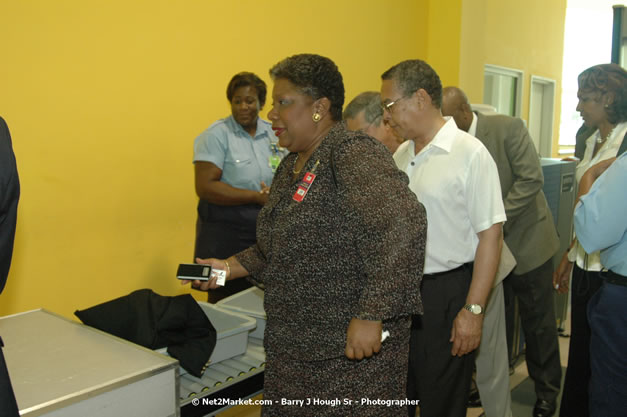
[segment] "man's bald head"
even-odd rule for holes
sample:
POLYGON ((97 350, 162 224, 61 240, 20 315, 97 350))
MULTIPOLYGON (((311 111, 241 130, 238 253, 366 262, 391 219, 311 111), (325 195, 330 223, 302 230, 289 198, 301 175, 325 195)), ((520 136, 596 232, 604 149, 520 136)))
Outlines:
POLYGON ((467 132, 469 130, 473 117, 471 106, 465 93, 460 88, 452 86, 448 86, 443 89, 442 108, 442 114, 445 116, 452 116, 459 129, 467 132))

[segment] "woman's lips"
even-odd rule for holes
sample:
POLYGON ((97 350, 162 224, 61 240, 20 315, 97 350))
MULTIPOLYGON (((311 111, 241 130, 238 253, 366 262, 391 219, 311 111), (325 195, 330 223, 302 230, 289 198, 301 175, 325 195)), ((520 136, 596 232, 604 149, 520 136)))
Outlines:
POLYGON ((276 136, 278 137, 286 130, 283 128, 276 128, 274 127, 272 128, 276 136))

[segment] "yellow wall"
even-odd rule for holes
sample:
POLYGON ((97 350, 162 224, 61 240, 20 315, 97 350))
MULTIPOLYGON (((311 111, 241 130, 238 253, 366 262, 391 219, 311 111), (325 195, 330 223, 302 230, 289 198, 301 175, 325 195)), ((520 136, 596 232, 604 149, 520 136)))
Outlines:
POLYGON ((460 56, 462 17, 461 11, 462 5, 462 0, 450 0, 444 1, 432 0, 429 2, 428 13, 429 20, 428 29, 428 44, 426 60, 434 69, 440 77, 443 85, 459 85, 460 72, 460 68, 459 64, 460 56))
POLYGON ((149 286, 165 296, 190 291, 180 286, 174 276, 178 263, 192 261, 196 198, 193 186, 192 146, 194 138, 216 119, 230 114, 224 90, 232 74, 244 70, 256 72, 271 86, 268 71, 273 64, 293 53, 312 52, 332 57, 344 75, 348 100, 363 90, 380 88, 380 73, 405 58, 425 55, 422 25, 414 25, 424 4, 411 0, 389 2, 320 0, 315 2, 287 0, 187 0, 182 2, 161 0, 55 0, 5 0, 0 3, 0 112, 11 128, 22 184, 22 190, 13 265, 5 291, 0 297, 0 316, 41 307, 69 316, 76 310, 149 286))
POLYGON ((72 317, 72 312, 148 286, 164 296, 187 292, 173 276, 178 263, 192 261, 196 198, 193 189, 192 140, 213 121, 230 113, 224 90, 232 74, 244 70, 255 72, 270 84, 267 69, 286 56, 307 51, 329 56, 337 63, 344 76, 347 102, 363 90, 379 90, 381 72, 404 59, 425 58, 439 72, 444 84, 458 84, 481 98, 483 62, 519 68, 557 80, 562 67, 544 62, 562 56, 561 48, 544 52, 546 41, 526 52, 525 36, 536 36, 537 27, 563 27, 563 17, 548 3, 532 0, 515 7, 516 1, 476 0, 494 10, 469 9, 470 0, 320 0, 313 2, 298 0, 185 0, 92 0, 3 0, 0 4, 0 112, 11 128, 22 184, 22 190, 13 265, 4 293, 0 297, 0 316, 41 307, 72 317), (527 8, 539 8, 550 9, 551 25, 528 22, 506 38, 491 41, 491 36, 513 25, 499 22, 510 14, 528 16, 527 8), (468 58, 467 44, 471 38, 480 41, 473 56, 468 58), (483 19, 489 23, 481 35, 474 23, 483 19))
POLYGON ((561 86, 566 0, 556 0, 552 1, 540 0, 514 1, 490 0, 463 0, 462 10, 460 68, 459 86, 466 91, 471 101, 475 103, 483 103, 483 74, 484 64, 490 64, 524 71, 523 88, 523 100, 521 117, 528 121, 531 74, 556 80, 556 92, 554 109, 553 142, 554 156, 557 156, 561 102, 561 86))

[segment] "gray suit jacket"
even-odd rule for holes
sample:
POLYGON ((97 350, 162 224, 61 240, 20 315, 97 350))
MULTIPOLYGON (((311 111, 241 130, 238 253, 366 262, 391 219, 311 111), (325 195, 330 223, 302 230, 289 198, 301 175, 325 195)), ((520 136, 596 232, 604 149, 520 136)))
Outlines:
POLYGON ((559 247, 559 241, 553 219, 543 192, 543 174, 534 144, 521 119, 503 115, 492 115, 488 116, 477 113, 477 123, 476 136, 487 148, 497 165, 507 219, 504 228, 504 239, 514 256, 517 263, 514 273, 523 274, 543 264, 555 254, 559 247))

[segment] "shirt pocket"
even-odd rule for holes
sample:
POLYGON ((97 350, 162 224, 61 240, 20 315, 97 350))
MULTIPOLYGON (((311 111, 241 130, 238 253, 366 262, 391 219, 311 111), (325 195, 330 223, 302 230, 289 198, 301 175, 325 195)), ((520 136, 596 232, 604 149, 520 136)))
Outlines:
POLYGON ((222 175, 222 180, 233 187, 259 191, 259 184, 261 180, 259 177, 259 173, 253 156, 249 155, 244 155, 230 154, 225 160, 222 175))
POLYGON ((248 155, 244 156, 230 155, 225 159, 223 171, 223 175, 231 176, 235 176, 237 178, 245 178, 251 175, 249 171, 253 164, 253 158, 248 155))
POLYGON ((225 159, 225 165, 234 166, 232 167, 245 166, 251 164, 253 158, 249 155, 245 155, 229 154, 225 159))

